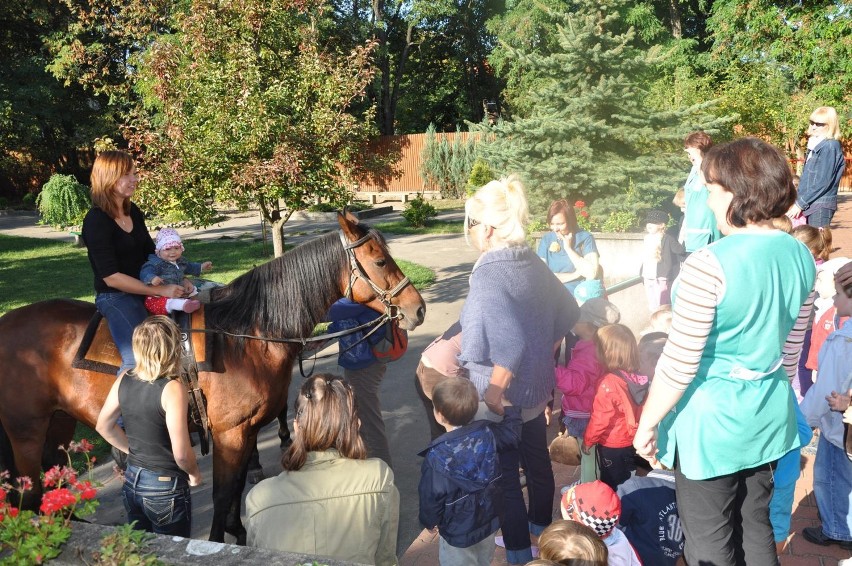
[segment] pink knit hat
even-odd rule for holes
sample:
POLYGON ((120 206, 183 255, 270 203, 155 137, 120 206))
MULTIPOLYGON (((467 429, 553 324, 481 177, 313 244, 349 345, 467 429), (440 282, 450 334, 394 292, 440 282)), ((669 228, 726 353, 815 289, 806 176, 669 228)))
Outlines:
POLYGON ((162 228, 158 234, 156 240, 156 252, 158 253, 163 250, 173 248, 180 248, 183 252, 184 248, 181 239, 177 232, 172 228, 162 228))

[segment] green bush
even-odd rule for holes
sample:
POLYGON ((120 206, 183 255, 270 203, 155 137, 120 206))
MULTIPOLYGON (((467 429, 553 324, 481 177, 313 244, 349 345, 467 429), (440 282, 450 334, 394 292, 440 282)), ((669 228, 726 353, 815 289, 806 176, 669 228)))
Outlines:
POLYGON ((8 199, 5 197, 0 197, 0 209, 4 209, 8 207, 8 199))
POLYGON ((406 204, 405 208, 402 215, 411 226, 417 227, 421 227, 425 226, 428 220, 437 216, 438 213, 434 206, 423 199, 422 195, 418 193, 416 198, 406 204))
POLYGON ((81 184, 71 175, 54 174, 43 187, 36 200, 37 206, 42 217, 41 223, 56 226, 62 228, 80 224, 91 205, 88 187, 81 184))
POLYGON ((638 228, 640 219, 636 213, 631 211, 618 211, 611 213, 609 217, 603 222, 602 227, 603 232, 621 233, 633 231, 638 228))
POLYGON ((36 194, 28 192, 22 199, 23 206, 27 209, 34 209, 36 205, 36 194))
POLYGON ((490 168, 486 162, 480 158, 477 158, 473 165, 469 178, 468 178, 466 190, 468 196, 470 196, 477 190, 489 182, 494 180, 494 176, 490 168))

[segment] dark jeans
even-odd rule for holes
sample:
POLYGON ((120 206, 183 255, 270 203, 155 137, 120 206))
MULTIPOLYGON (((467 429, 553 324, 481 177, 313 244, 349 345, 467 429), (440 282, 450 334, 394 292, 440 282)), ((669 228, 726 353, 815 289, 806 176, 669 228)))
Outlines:
POLYGON ((806 365, 811 345, 812 333, 812 328, 808 328, 805 333, 803 339, 803 344, 798 366, 798 373, 799 392, 802 398, 813 384, 813 370, 809 369, 806 365))
POLYGON ((596 450, 600 475, 600 480, 616 491, 619 485, 629 479, 632 472, 636 469, 635 458, 636 452, 632 446, 621 448, 611 448, 603 446, 599 444, 596 450))
MULTIPOLYGON (((531 420, 522 424, 519 447, 499 453, 502 474, 501 483, 504 499, 504 517, 501 525, 508 562, 515 564, 524 564, 532 560, 530 534, 539 535, 552 521, 555 484, 547 443, 545 418, 543 412, 531 420), (529 508, 525 506, 519 475, 519 466, 523 467, 526 477, 529 508)), ((505 411, 516 410, 520 408, 507 407, 505 411)))
POLYGON ((836 211, 828 208, 819 208, 806 217, 807 224, 817 228, 829 226, 835 212, 836 211))
POLYGON ((118 373, 131 369, 135 366, 135 360, 132 349, 132 336, 135 329, 148 315, 144 305, 144 296, 119 292, 110 292, 108 293, 98 293, 95 300, 95 304, 98 310, 106 319, 113 339, 122 359, 122 363, 118 373))
POLYGON ((187 481, 181 477, 158 473, 135 466, 128 466, 122 492, 124 504, 128 517, 128 522, 136 521, 135 529, 161 534, 190 537, 191 527, 191 502, 190 489, 187 481))
POLYGON ((773 491, 773 476, 775 463, 769 464, 706 480, 691 480, 682 475, 677 465, 675 472, 678 511, 686 540, 684 557, 689 566, 778 566, 778 562, 773 532, 769 516, 769 504, 773 491))
POLYGON ((436 370, 426 367, 421 360, 416 371, 415 384, 415 388, 426 412, 427 420, 429 424, 431 441, 446 433, 446 429, 438 423, 434 415, 434 406, 430 398, 425 394, 421 380, 426 378, 432 386, 447 378, 436 370))

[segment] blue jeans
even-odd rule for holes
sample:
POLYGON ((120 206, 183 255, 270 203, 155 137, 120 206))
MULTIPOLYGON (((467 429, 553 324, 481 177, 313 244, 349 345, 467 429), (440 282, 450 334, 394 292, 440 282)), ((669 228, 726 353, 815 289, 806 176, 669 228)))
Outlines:
MULTIPOLYGON (((507 561, 514 564, 524 564, 532 560, 530 534, 539 535, 552 521, 555 483, 547 445, 545 416, 543 412, 531 420, 522 424, 519 447, 499 453, 502 476, 500 483, 503 490, 504 504, 504 517, 501 525, 506 551, 507 561), (519 465, 523 467, 526 475, 529 504, 528 510, 525 504, 519 477, 519 465)), ((514 410, 519 411, 518 407, 506 407, 506 411, 514 410)))
POLYGON ((132 465, 127 467, 122 493, 124 504, 128 517, 128 522, 136 521, 135 529, 161 534, 190 537, 191 527, 191 503, 190 488, 187 480, 175 475, 161 474, 132 465))
POLYGON ((824 436, 820 436, 813 471, 813 488, 822 525, 823 534, 833 539, 845 541, 852 541, 852 491, 852 464, 847 457, 844 449, 836 446, 827 441, 824 436))
POLYGON ((135 367, 135 360, 132 349, 132 337, 134 329, 149 316, 144 306, 144 297, 140 295, 135 295, 122 292, 97 293, 95 304, 98 310, 107 320, 108 326, 116 346, 121 356, 122 362, 118 374, 135 367))
POLYGON ((818 208, 809 215, 806 216, 807 224, 814 227, 825 227, 829 226, 835 212, 835 210, 828 208, 818 208))

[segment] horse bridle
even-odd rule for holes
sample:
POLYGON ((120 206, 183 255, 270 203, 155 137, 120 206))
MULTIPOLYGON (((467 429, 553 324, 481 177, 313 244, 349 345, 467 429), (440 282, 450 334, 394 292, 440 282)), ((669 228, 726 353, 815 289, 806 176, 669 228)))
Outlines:
POLYGON ((376 294, 377 298, 385 307, 385 312, 376 319, 346 330, 316 336, 296 338, 274 338, 261 336, 231 333, 220 329, 192 329, 188 332, 222 334, 234 338, 258 340, 276 343, 298 343, 304 346, 311 342, 326 341, 369 329, 365 336, 347 349, 351 348, 368 338, 380 328, 386 322, 403 318, 403 314, 397 305, 392 305, 391 300, 411 283, 410 278, 406 276, 392 288, 385 290, 376 285, 363 270, 354 254, 354 250, 370 240, 373 235, 369 232, 352 243, 348 241, 342 229, 338 230, 340 239, 349 261, 350 267, 349 281, 344 296, 352 301, 352 287, 359 278, 365 281, 376 294))
POLYGON ((372 236, 370 232, 353 242, 348 241, 344 232, 340 228, 339 235, 350 264, 350 272, 349 281, 344 296, 352 301, 352 290, 355 283, 359 278, 366 282, 376 295, 379 301, 385 306, 386 314, 389 319, 399 319, 403 316, 397 305, 393 305, 391 301, 397 295, 406 287, 411 284, 410 279, 406 276, 390 289, 382 289, 372 281, 363 269, 355 256, 354 250, 370 240, 372 236))

